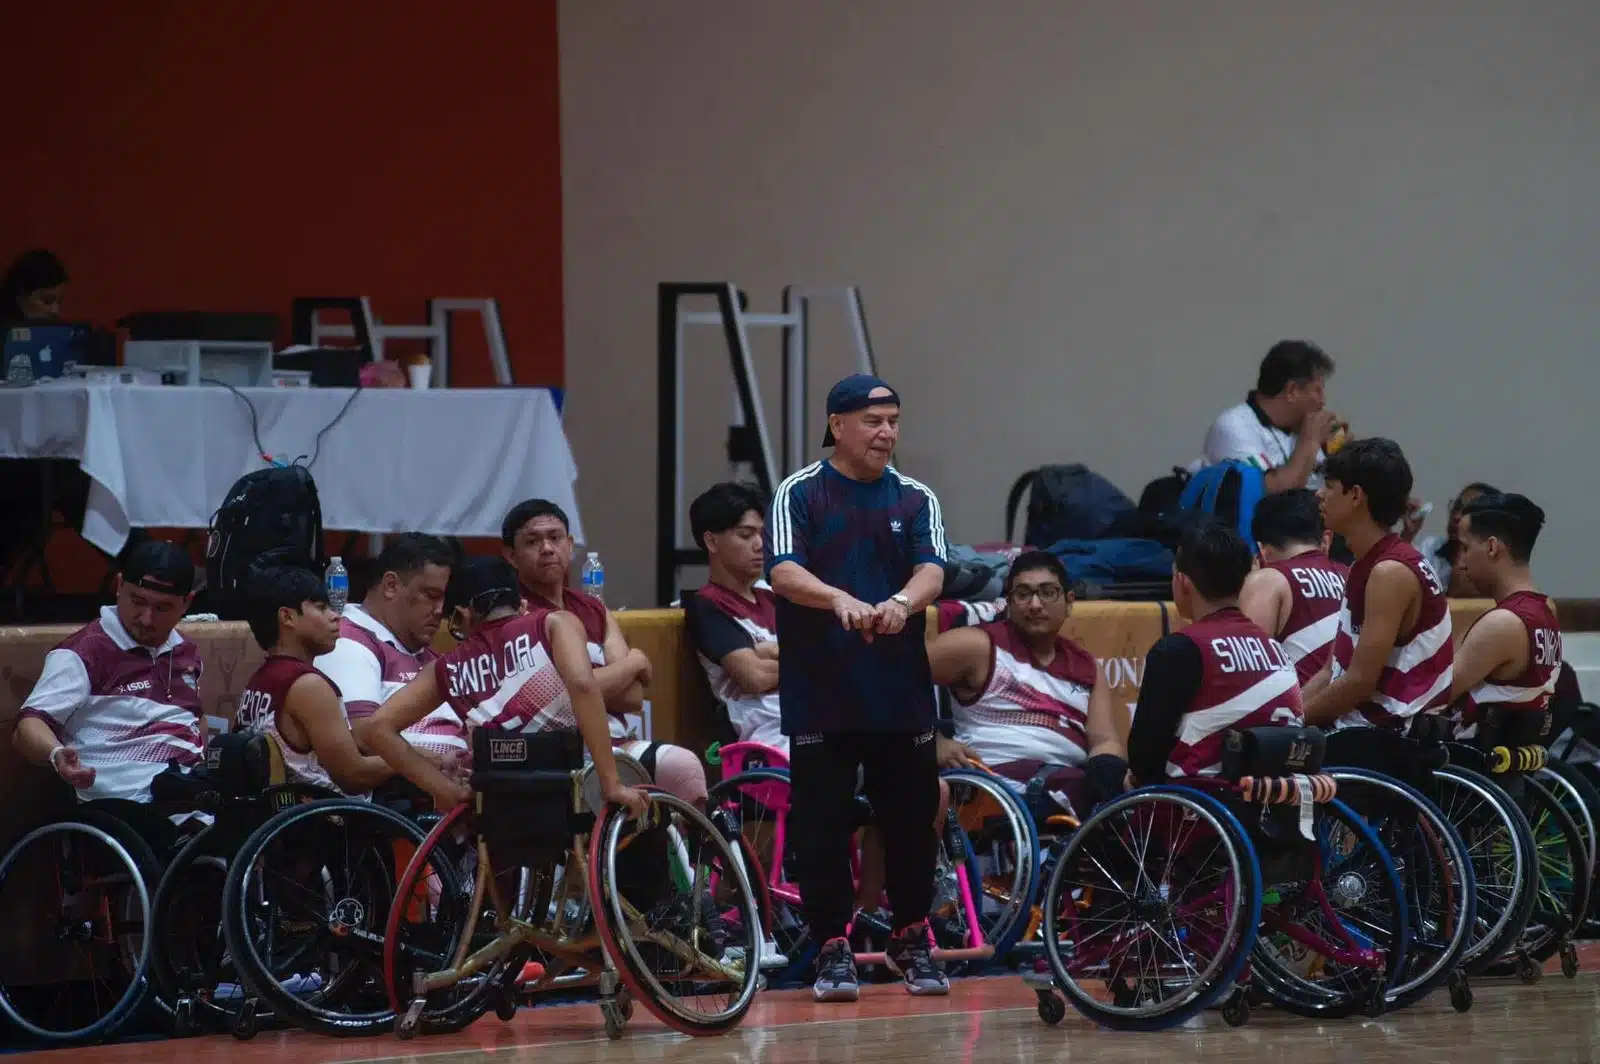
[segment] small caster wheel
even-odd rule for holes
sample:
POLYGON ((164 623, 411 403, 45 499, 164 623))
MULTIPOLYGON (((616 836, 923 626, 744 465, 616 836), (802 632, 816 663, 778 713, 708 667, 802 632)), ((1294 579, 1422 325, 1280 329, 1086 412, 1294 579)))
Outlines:
POLYGON ((1060 1024, 1066 1016, 1066 1006, 1064 1000, 1052 992, 1041 990, 1037 992, 1037 1009, 1040 1019, 1047 1024, 1053 1026, 1060 1024))
POLYGON ((510 994, 501 994, 495 1002, 494 1010, 496 1017, 503 1022, 510 1022, 516 1017, 518 1010, 518 1005, 514 997, 510 994))
POLYGON ((1561 971, 1564 977, 1568 979, 1575 979, 1579 970, 1579 965, 1576 947, 1574 942, 1567 940, 1560 947, 1561 971))
POLYGON ((1234 990, 1224 1002, 1221 1008, 1222 1017, 1228 1026, 1237 1028, 1246 1025, 1249 1021, 1251 1014, 1251 1006, 1248 994, 1241 990, 1234 990))
POLYGON ((1533 985, 1539 982, 1543 976, 1542 966, 1530 956, 1524 953, 1519 953, 1516 960, 1516 974, 1518 979, 1526 985, 1533 985))
POLYGON ((181 1039, 193 1036, 196 1032, 196 1028, 194 1016, 194 1002, 192 998, 182 997, 175 1003, 173 1013, 173 1037, 181 1039))
POLYGON ((1460 1014, 1469 1011, 1473 1004, 1473 991, 1469 980, 1464 972, 1458 969, 1450 974, 1448 986, 1449 999, 1453 1008, 1460 1014))
POLYGON ((256 1013, 257 1005, 256 1000, 252 998, 244 1001, 237 1012, 233 1015, 230 1031, 234 1038, 240 1041, 248 1041, 254 1038, 258 1031, 258 1025, 256 1013))
POLYGON ((419 1032, 421 1015, 426 1005, 426 997, 416 997, 411 1000, 405 1011, 397 1017, 395 1031, 397 1038, 403 1041, 413 1040, 419 1032))
POLYGON ((607 1038, 617 1040, 622 1037, 628 1020, 623 1014, 622 1008, 614 1001, 601 1001, 601 1007, 607 1038))

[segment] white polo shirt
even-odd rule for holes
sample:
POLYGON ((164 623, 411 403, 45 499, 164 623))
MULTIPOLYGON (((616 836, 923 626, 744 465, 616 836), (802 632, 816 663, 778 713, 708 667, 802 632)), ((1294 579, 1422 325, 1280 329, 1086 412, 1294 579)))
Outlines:
POLYGON ((125 629, 112 606, 102 607, 99 619, 74 633, 46 655, 41 675, 24 704, 22 715, 43 720, 63 744, 76 747, 83 764, 97 772, 92 785, 77 792, 83 800, 114 799, 150 802, 150 782, 174 760, 187 766, 198 763, 204 751, 199 726, 201 661, 197 647, 174 629, 159 648, 142 647, 125 629))
MULTIPOLYGON (((1249 400, 1226 409, 1212 424, 1206 436, 1202 459, 1195 468, 1213 465, 1229 459, 1240 460, 1251 464, 1265 472, 1288 464, 1298 443, 1298 433, 1288 432, 1272 424, 1249 400)), ((1323 481, 1321 470, 1326 455, 1319 451, 1314 470, 1305 485, 1312 490, 1319 488, 1323 481)))
MULTIPOLYGON (((333 651, 316 659, 313 665, 330 679, 339 690, 349 719, 356 720, 371 715, 380 705, 414 678, 438 656, 428 647, 414 653, 406 649, 392 632, 357 603, 346 607, 340 621, 340 636, 333 651)), ((448 705, 441 705, 402 734, 412 746, 437 760, 467 751, 464 726, 448 705)))

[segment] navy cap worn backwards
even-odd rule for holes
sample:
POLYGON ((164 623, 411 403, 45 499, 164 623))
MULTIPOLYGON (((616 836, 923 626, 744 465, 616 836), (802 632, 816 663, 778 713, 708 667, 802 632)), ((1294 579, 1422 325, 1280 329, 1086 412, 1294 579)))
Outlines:
POLYGON ((120 572, 124 581, 148 590, 166 594, 187 595, 193 590, 196 575, 194 566, 188 552, 173 542, 152 539, 139 544, 125 556, 120 572))
MULTIPOLYGON (((848 376, 834 385, 828 394, 826 415, 845 414, 877 405, 901 405, 898 395, 883 379, 867 374, 858 373, 848 376), (872 397, 871 393, 879 388, 890 392, 887 396, 872 397)), ((826 429, 822 447, 832 447, 837 443, 830 426, 826 429)))

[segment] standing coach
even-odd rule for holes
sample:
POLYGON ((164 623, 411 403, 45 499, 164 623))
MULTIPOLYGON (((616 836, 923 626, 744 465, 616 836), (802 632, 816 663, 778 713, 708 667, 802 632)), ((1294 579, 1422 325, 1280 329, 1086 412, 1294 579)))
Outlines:
POLYGON ((822 446, 835 448, 832 457, 805 467, 779 484, 765 530, 767 575, 777 597, 777 629, 784 656, 779 688, 782 732, 791 739, 792 805, 791 832, 801 893, 811 932, 821 944, 814 995, 818 1001, 856 1001, 857 975, 846 931, 855 909, 850 854, 856 829, 855 790, 861 780, 885 843, 887 898, 897 920, 888 955, 912 994, 947 994, 949 982, 930 956, 926 918, 932 902, 936 839, 930 827, 939 809, 933 686, 924 640, 924 611, 941 590, 946 545, 940 505, 932 491, 889 465, 899 433, 900 399, 877 377, 856 373, 833 386, 827 400, 828 429, 822 446))

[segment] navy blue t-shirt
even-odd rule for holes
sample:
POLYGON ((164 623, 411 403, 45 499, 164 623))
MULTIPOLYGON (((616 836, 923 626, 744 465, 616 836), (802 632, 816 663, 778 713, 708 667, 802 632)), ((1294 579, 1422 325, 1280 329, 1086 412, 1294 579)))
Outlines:
MULTIPOLYGON (((917 565, 944 561, 946 545, 940 506, 931 489, 889 467, 876 482, 859 482, 842 475, 826 460, 804 467, 781 483, 775 493, 765 533, 766 573, 782 562, 794 561, 822 581, 874 607, 904 589, 917 565)), ((935 705, 925 642, 925 615, 918 611, 899 635, 866 641, 860 632, 845 630, 832 612, 804 607, 777 597, 778 642, 782 649, 779 687, 782 731, 788 736, 845 731, 924 732, 934 727, 935 705)))

